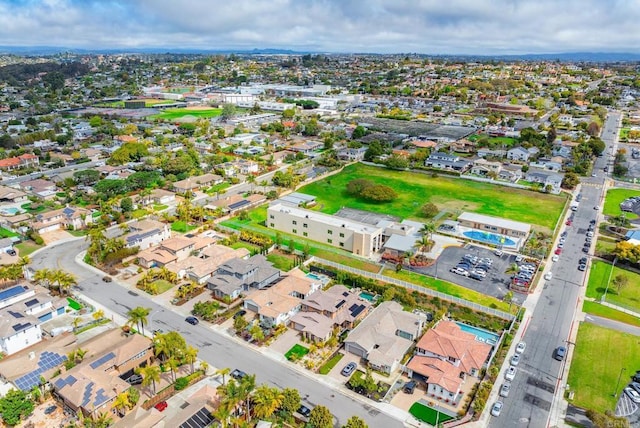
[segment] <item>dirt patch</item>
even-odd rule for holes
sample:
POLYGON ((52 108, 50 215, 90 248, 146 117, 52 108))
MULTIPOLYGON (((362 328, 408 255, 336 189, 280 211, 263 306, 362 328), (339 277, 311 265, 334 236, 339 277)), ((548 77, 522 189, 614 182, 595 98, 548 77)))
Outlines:
POLYGON ((55 230, 57 231, 45 232, 40 235, 44 241, 46 245, 65 239, 73 238, 74 236, 64 230, 55 230))

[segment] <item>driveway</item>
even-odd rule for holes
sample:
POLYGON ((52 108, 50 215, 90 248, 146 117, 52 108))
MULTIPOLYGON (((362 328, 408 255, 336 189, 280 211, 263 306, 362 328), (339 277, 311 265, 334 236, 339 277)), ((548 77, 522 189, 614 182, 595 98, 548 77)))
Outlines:
POLYGON ((348 381, 350 377, 346 377, 341 374, 342 369, 350 362, 356 362, 357 366, 356 370, 365 368, 361 363, 361 358, 353 354, 341 350, 340 352, 343 356, 333 369, 327 374, 327 376, 340 382, 344 384, 348 381))
POLYGON ((269 349, 278 353, 282 355, 286 354, 294 345, 299 344, 308 348, 309 346, 308 344, 302 343, 299 333, 293 329, 289 329, 279 336, 270 346, 269 344, 269 349))
MULTIPOLYGON (((501 257, 495 255, 493 250, 478 246, 468 245, 462 248, 451 246, 443 249, 441 254, 434 265, 428 267, 416 268, 406 268, 438 278, 447 281, 451 282, 487 295, 502 299, 508 291, 508 286, 510 282, 510 275, 505 273, 511 264, 515 262, 515 256, 505 252, 501 257), (462 259, 465 254, 471 254, 480 258, 487 257, 494 261, 491 268, 487 273, 487 277, 480 281, 460 275, 451 272, 451 268, 455 267, 462 259)), ((518 296, 514 296, 514 303, 518 303, 518 296)))

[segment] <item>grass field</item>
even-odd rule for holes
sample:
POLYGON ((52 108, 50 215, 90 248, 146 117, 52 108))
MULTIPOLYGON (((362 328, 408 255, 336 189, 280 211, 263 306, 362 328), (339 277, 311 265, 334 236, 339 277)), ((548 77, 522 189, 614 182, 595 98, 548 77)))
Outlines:
POLYGON ((268 261, 276 268, 283 271, 288 271, 292 269, 294 262, 293 256, 288 255, 274 252, 270 252, 266 257, 267 261, 268 261))
POLYGON ((14 246, 18 251, 18 255, 21 257, 27 256, 29 255, 38 249, 43 247, 40 245, 38 245, 31 241, 25 241, 20 243, 19 243, 14 246))
POLYGON ((234 249, 242 248, 246 248, 250 253, 252 255, 257 254, 260 250, 260 248, 256 246, 246 242, 240 241, 233 243, 230 247, 234 249))
MULTIPOLYGON (((383 275, 415 284, 453 296, 468 300, 488 307, 492 307, 509 313, 509 304, 495 298, 458 285, 430 277, 405 270, 399 272, 389 269, 384 269, 383 275)), ((515 313, 517 310, 517 305, 512 305, 511 312, 515 313)))
POLYGON ((165 280, 161 280, 157 280, 153 283, 157 286, 158 292, 158 294, 162 294, 170 289, 175 285, 165 280))
POLYGON ((588 281, 586 296, 592 298, 600 300, 605 291, 610 277, 611 282, 607 291, 606 301, 612 304, 617 305, 640 312, 640 275, 630 271, 622 269, 617 266, 613 267, 613 271, 611 274, 611 264, 598 260, 593 262, 588 281), (613 279, 618 275, 625 275, 628 279, 628 284, 618 291, 613 284, 613 279))
POLYGON ((149 118, 154 119, 177 120, 186 116, 192 116, 196 118, 210 118, 219 116, 222 112, 222 110, 217 108, 205 109, 174 108, 176 109, 167 109, 160 113, 152 116, 149 118))
POLYGON ((15 237, 19 236, 18 234, 9 230, 4 228, 0 228, 0 238, 15 237))
POLYGON ((599 303, 591 301, 585 301, 583 305, 583 312, 593 315, 617 321, 631 325, 635 326, 640 327, 640 318, 634 316, 611 308, 603 305, 599 303))
POLYGON ((344 355, 340 353, 337 353, 323 365, 321 366, 319 370, 319 374, 325 375, 329 373, 338 363, 343 357, 344 355))
POLYGON ((294 359, 300 359, 309 353, 309 349, 299 344, 295 344, 290 350, 285 353, 285 357, 289 360, 294 359))
POLYGON ((473 135, 468 137, 468 140, 472 141, 476 141, 482 138, 487 138, 490 146, 495 146, 498 148, 503 145, 508 149, 514 146, 516 142, 516 139, 509 137, 491 137, 485 134, 481 134, 479 135, 473 135))
POLYGON ((454 418, 448 415, 426 406, 416 401, 409 409, 409 413, 413 415, 417 419, 433 426, 437 424, 443 423, 454 418))
MULTIPOLYGON (((627 189, 615 188, 608 190, 606 196, 603 210, 603 214, 610 216, 617 216, 623 213, 620 209, 620 203, 626 199, 630 197, 636 196, 640 196, 640 191, 627 189)), ((630 219, 637 218, 637 214, 625 212, 624 214, 630 219)))
POLYGON ((420 216, 420 207, 427 202, 432 202, 440 208, 455 212, 469 211, 529 223, 547 232, 553 230, 561 213, 566 200, 565 196, 552 195, 511 188, 468 180, 444 177, 435 177, 425 174, 391 170, 359 164, 346 166, 342 172, 302 187, 299 191, 317 196, 316 209, 326 213, 333 214, 343 207, 386 213, 404 218, 412 218, 424 221, 420 216), (357 178, 364 178, 392 187, 398 193, 398 197, 390 203, 378 204, 361 200, 345 193, 347 182, 357 178))
POLYGON ((581 323, 579 328, 568 380, 571 391, 575 392, 573 404, 588 409, 593 409, 602 412, 609 410, 614 410, 617 398, 613 396, 615 391, 619 395, 632 374, 640 368, 640 355, 637 351, 638 347, 638 337, 633 335, 612 330, 588 323, 581 323), (626 368, 626 372, 622 374, 619 390, 614 391, 619 376, 622 368, 626 368))
POLYGON ((177 232, 182 233, 186 233, 196 228, 197 226, 187 224, 186 222, 182 221, 176 221, 171 224, 171 230, 177 232))

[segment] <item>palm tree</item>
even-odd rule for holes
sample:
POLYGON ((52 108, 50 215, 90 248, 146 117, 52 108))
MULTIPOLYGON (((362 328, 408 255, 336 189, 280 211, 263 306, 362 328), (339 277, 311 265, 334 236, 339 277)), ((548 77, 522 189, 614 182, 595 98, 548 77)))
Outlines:
POLYGON ((174 383, 176 379, 176 370, 179 366, 179 362, 177 358, 175 356, 171 356, 164 364, 169 367, 169 368, 171 372, 171 376, 173 380, 174 383))
POLYGON ((142 385, 145 386, 153 385, 153 392, 155 396, 156 390, 156 382, 159 382, 161 373, 159 366, 149 365, 150 366, 143 367, 139 369, 139 372, 143 377, 142 385))
POLYGON ((132 405, 129 399, 129 395, 127 391, 126 391, 117 395, 114 401, 112 406, 117 410, 119 415, 122 416, 126 413, 126 409, 127 409, 132 405))
POLYGON ((220 405, 212 414, 217 420, 219 420, 222 428, 227 428, 229 425, 229 420, 232 414, 231 410, 224 405, 220 405))
POLYGON ((217 370, 216 370, 215 374, 219 376, 222 376, 222 382, 223 386, 226 385, 226 381, 225 378, 231 371, 231 369, 227 367, 228 368, 221 368, 217 370))
POLYGON ((165 334, 158 334, 154 339, 154 351, 155 357, 159 357, 163 363, 168 360, 167 359, 172 357, 174 350, 171 343, 167 340, 165 334))
POLYGON ((261 180, 259 184, 259 186, 262 186, 263 188, 263 193, 267 194, 266 193, 266 189, 268 185, 268 181, 266 180, 261 180))
POLYGON ((420 231, 421 234, 428 236, 431 241, 432 234, 436 231, 435 225, 433 222, 429 222, 424 224, 420 231))
POLYGON ((92 316, 95 321, 99 321, 104 318, 105 315, 104 310, 100 309, 100 310, 95 311, 93 315, 92 316))
POLYGON ((188 346, 184 355, 187 361, 189 361, 191 368, 191 374, 195 373, 194 372, 194 364, 197 358, 198 353, 198 349, 194 347, 190 346, 188 346))
POLYGON ((256 178, 253 174, 249 174, 247 177, 247 181, 250 185, 250 193, 253 193, 253 189, 256 182, 256 178))
POLYGON ((201 361, 200 364, 200 368, 204 373, 206 376, 209 366, 208 362, 204 361, 201 361))
POLYGON ((150 308, 136 307, 127 312, 128 321, 127 324, 130 325, 136 325, 144 336, 144 327, 148 322, 147 318, 151 310, 150 308))
POLYGON ((270 387, 264 383, 256 388, 255 392, 252 399, 254 404, 254 414, 257 418, 266 419, 270 417, 280 406, 284 398, 283 394, 279 389, 270 387))
POLYGON ((245 403, 246 407, 246 411, 248 420, 250 420, 250 404, 251 400, 249 399, 254 390, 256 385, 255 382, 255 375, 248 375, 243 377, 240 383, 239 390, 240 388, 240 396, 241 400, 245 403))
POLYGON ((75 317, 72 322, 72 325, 74 329, 77 329, 81 323, 82 322, 82 318, 80 317, 75 317))
POLYGON ((48 288, 49 287, 51 283, 50 279, 52 270, 45 268, 36 271, 34 274, 33 280, 38 284, 44 286, 48 288))

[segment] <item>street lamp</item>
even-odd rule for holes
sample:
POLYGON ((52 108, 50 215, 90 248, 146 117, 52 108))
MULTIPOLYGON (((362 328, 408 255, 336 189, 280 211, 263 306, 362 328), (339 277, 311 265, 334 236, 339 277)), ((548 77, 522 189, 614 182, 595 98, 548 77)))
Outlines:
POLYGON ((615 397, 617 396, 617 392, 619 387, 619 385, 621 378, 623 372, 627 370, 625 369, 627 368, 623 367, 620 372, 618 380, 616 385, 616 389, 614 391, 613 396, 615 397))
POLYGON ((611 279, 612 274, 615 266, 615 264, 617 261, 617 256, 616 256, 613 261, 609 276, 606 286, 605 291, 602 297, 601 298, 601 302, 605 302, 606 298, 606 295, 608 291, 609 286, 611 279))

